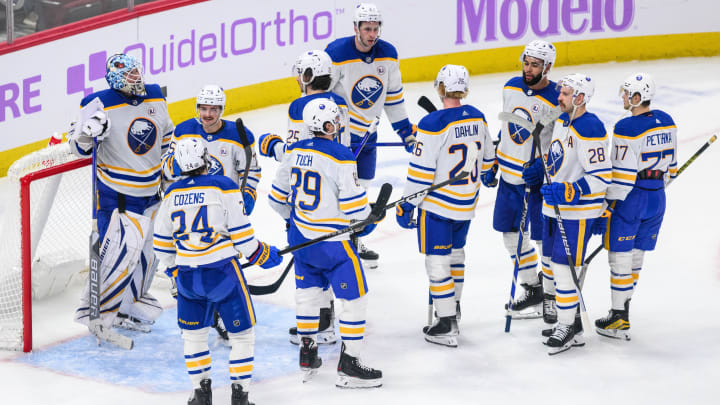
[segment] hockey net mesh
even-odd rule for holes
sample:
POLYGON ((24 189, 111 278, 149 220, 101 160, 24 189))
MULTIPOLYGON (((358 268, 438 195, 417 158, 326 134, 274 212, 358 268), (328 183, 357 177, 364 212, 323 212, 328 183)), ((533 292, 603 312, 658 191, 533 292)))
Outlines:
POLYGON ((32 310, 22 306, 23 288, 23 273, 31 275, 32 299, 41 299, 62 292, 74 277, 87 268, 88 254, 88 239, 91 228, 92 176, 89 165, 74 169, 68 167, 78 159, 71 152, 68 144, 64 142, 27 155, 15 162, 8 171, 8 195, 0 223, 0 349, 22 350, 24 341, 31 337, 23 327, 24 317, 32 317, 32 310), (30 197, 29 202, 31 247, 22 245, 22 234, 29 231, 22 228, 21 201, 21 179, 26 176, 49 168, 52 175, 30 182, 30 197), (22 249, 31 249, 31 269, 23 269, 22 249))

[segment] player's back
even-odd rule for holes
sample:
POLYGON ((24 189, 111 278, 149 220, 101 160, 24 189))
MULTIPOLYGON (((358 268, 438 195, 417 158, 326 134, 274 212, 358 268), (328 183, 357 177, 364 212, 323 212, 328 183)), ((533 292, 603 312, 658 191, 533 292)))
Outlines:
MULTIPOLYGON (((469 104, 458 107, 440 110, 427 115, 418 123, 418 144, 411 160, 408 172, 408 181, 427 186, 445 181, 459 174, 465 163, 469 148, 477 148, 480 162, 488 148, 493 148, 484 114, 469 104)), ((478 163, 470 176, 429 193, 421 203, 419 207, 446 217, 460 220, 473 218, 479 185, 478 163)))
MULTIPOLYGON (((237 203, 242 200, 237 184, 227 177, 219 175, 201 175, 182 179, 169 186, 165 193, 158 221, 167 221, 169 217, 173 243, 177 252, 177 265, 193 266, 213 263, 238 255, 235 246, 251 241, 253 237, 253 230, 246 218, 241 213, 243 207, 237 203)), ((159 229, 167 229, 167 223, 161 223, 159 229)), ((156 231, 155 239, 158 240, 158 232, 162 237, 162 232, 156 231)))
MULTIPOLYGON (((354 158, 349 149, 333 141, 316 137, 297 142, 288 149, 280 170, 289 171, 290 189, 286 201, 292 208, 292 218, 294 223, 305 237, 309 239, 346 227, 352 219, 364 219, 369 213, 368 199, 364 189, 359 186, 354 158)), ((344 235, 334 240, 346 240, 348 235, 344 235)))
POLYGON ((615 126, 613 138, 616 144, 620 144, 619 140, 624 141, 632 146, 636 155, 638 172, 644 169, 658 170, 662 172, 670 171, 670 165, 674 160, 677 141, 677 128, 672 118, 666 113, 660 110, 653 110, 647 113, 625 118, 619 121, 615 126))

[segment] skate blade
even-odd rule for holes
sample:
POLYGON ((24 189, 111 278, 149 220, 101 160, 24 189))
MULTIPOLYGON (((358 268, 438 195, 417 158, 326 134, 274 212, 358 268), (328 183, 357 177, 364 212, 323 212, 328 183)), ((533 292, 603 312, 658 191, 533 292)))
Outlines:
POLYGON ((125 319, 119 322, 115 322, 112 326, 119 328, 132 331, 136 331, 144 333, 150 333, 151 331, 150 327, 145 324, 133 322, 125 319))
POLYGON ((425 341, 436 344, 454 348, 458 347, 457 336, 435 336, 425 335, 425 341))
POLYGON ((596 331, 599 335, 616 339, 623 339, 627 341, 631 341, 631 338, 628 330, 624 330, 612 329, 608 330, 600 328, 596 328, 596 331))
POLYGON ((518 311, 512 310, 505 313, 511 315, 513 320, 532 319, 536 319, 544 317, 543 316, 541 311, 534 310, 530 310, 526 309, 522 311, 518 311))
POLYGON ((90 331, 96 338, 99 346, 101 342, 106 342, 118 347, 126 350, 130 350, 133 348, 134 344, 133 340, 130 338, 108 329, 106 329, 103 325, 97 324, 93 325, 92 322, 88 327, 90 331))
POLYGON ((560 347, 548 347, 548 355, 552 356, 566 351, 573 347, 572 342, 570 342, 560 347))
POLYGON ((365 268, 373 270, 378 268, 379 266, 379 261, 377 260, 375 260, 361 259, 362 263, 365 268))
POLYGON ((343 374, 339 374, 336 383, 336 387, 345 389, 366 388, 377 388, 382 386, 382 378, 374 379, 369 379, 367 380, 348 376, 343 374))

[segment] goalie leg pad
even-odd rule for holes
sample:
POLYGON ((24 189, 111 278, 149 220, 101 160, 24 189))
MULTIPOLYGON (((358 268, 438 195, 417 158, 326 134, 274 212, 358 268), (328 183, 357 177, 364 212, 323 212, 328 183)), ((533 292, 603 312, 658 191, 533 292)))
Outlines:
POLYGON ((430 293, 439 317, 446 317, 456 315, 455 292, 454 280, 451 276, 450 268, 451 268, 451 255, 426 255, 425 261, 426 269, 429 278, 430 286, 430 293))
POLYGON ((338 313, 340 334, 345 347, 345 353, 355 357, 359 356, 361 352, 365 329, 367 306, 367 294, 351 300, 337 299, 341 304, 342 311, 338 313))
POLYGON ((624 310, 625 301, 631 298, 633 290, 632 263, 633 259, 633 252, 629 251, 625 252, 617 252, 609 251, 608 256, 611 274, 610 280, 611 282, 611 287, 612 309, 619 310, 624 310))
POLYGON ((182 336, 184 343, 184 356, 187 370, 191 381, 195 389, 200 388, 200 381, 210 378, 211 360, 208 344, 209 327, 192 330, 186 329, 182 329, 182 336))
POLYGON ((254 348, 255 336, 254 327, 238 333, 228 333, 229 340, 231 345, 231 350, 229 356, 229 366, 230 378, 233 384, 240 384, 244 391, 248 391, 252 375, 254 354, 254 348))

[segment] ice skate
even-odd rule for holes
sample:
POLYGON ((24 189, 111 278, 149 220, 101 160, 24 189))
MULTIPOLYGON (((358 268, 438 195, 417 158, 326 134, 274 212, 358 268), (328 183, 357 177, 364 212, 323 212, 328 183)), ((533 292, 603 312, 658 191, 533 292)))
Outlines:
POLYGON ((555 324, 557 321, 557 312, 556 305, 555 296, 550 294, 545 293, 543 296, 543 312, 542 316, 545 323, 550 324, 555 324))
POLYGON ((212 400, 211 379, 204 379, 200 381, 200 388, 194 390, 193 394, 188 401, 188 405, 212 405, 212 400))
POLYGON ((574 344, 574 338, 575 334, 573 325, 568 325, 560 323, 553 329, 552 333, 546 342, 548 349, 548 355, 554 355, 569 350, 574 344))
POLYGON ((314 340, 308 337, 302 337, 302 346, 300 347, 299 362, 300 368, 303 372, 303 381, 304 383, 309 381, 317 374, 318 370, 322 364, 322 360, 318 355, 318 349, 314 340))
POLYGON ((254 405, 254 403, 248 401, 248 392, 244 391, 240 384, 232 384, 231 401, 231 405, 254 405))
POLYGON ((359 256, 364 266, 369 269, 377 269, 379 260, 379 254, 367 248, 358 237, 351 237, 352 242, 355 246, 359 256))
POLYGON ((351 356, 345 353, 345 345, 343 344, 337 370, 338 370, 338 377, 336 381, 336 386, 342 388, 373 388, 382 386, 382 372, 362 364, 359 358, 351 356))
POLYGON ((626 301, 625 306, 625 310, 619 310, 611 309, 606 317, 595 320, 596 332, 601 335, 612 338, 619 339, 623 338, 628 341, 631 340, 629 330, 630 332, 629 313, 629 301, 626 301))
POLYGON ((504 308, 509 312, 513 319, 536 319, 543 316, 541 305, 543 304, 543 295, 542 284, 535 285, 521 284, 524 290, 524 294, 512 303, 512 309, 509 311, 507 303, 504 308))
POLYGON ((118 313, 113 322, 113 327, 120 328, 133 331, 137 331, 145 333, 149 333, 151 330, 149 324, 142 321, 138 319, 123 313, 118 313))
MULTIPOLYGON (((325 344, 335 344, 337 341, 337 337, 335 333, 333 311, 332 307, 328 308, 321 308, 320 311, 319 330, 317 336, 316 342, 318 345, 325 344)), ((290 342, 296 345, 300 345, 300 340, 297 334, 297 327, 291 327, 289 330, 290 338, 290 342)))
POLYGON ((457 321, 454 316, 449 317, 439 317, 432 326, 426 326, 422 328, 425 335, 425 340, 429 342, 450 347, 458 347, 458 338, 459 332, 457 324, 457 321))
MULTIPOLYGON (((573 327, 573 335, 571 345, 573 347, 581 347, 585 345, 583 333, 582 321, 579 313, 577 313, 574 320, 573 327)), ((550 328, 542 330, 542 336, 550 338, 555 332, 556 328, 550 328)), ((548 340, 544 341, 543 344, 548 345, 549 338, 548 340)), ((548 354, 555 354, 560 352, 560 351, 553 353, 548 354)), ((568 347, 562 351, 569 349, 568 347)))

